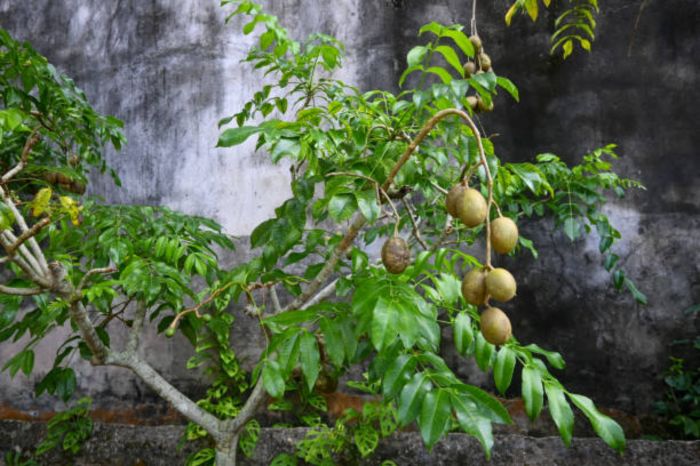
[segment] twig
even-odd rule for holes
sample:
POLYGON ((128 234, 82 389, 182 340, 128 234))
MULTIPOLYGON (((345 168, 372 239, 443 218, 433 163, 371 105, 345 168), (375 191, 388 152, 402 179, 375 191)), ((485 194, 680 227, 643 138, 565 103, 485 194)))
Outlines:
POLYGON ((281 312, 282 312, 282 307, 281 307, 279 299, 275 286, 270 286, 269 289, 271 299, 273 306, 274 312, 277 314, 281 312))
POLYGON ((109 267, 97 268, 89 270, 82 278, 80 281, 76 291, 77 293, 81 293, 88 281, 90 277, 99 274, 107 274, 116 272, 117 270, 115 267, 111 266, 109 267))
POLYGON ((201 318, 202 316, 199 310, 204 306, 208 304, 228 288, 233 285, 233 281, 224 286, 217 289, 209 296, 205 299, 199 303, 191 307, 185 309, 179 312, 175 317, 169 326, 169 328, 176 328, 179 322, 186 314, 194 312, 197 318, 201 318))
POLYGON ((47 217, 41 220, 33 225, 30 229, 25 231, 17 237, 17 240, 7 248, 8 255, 12 256, 15 252, 25 241, 39 233, 39 231, 51 223, 50 219, 47 217))
POLYGON ((8 182, 11 178, 25 168, 28 160, 29 155, 34 145, 40 140, 40 136, 35 129, 27 139, 24 145, 20 158, 19 162, 10 170, 2 176, 1 180, 3 184, 8 182))
POLYGON ((420 243, 424 250, 428 250, 428 246, 422 238, 410 204, 405 198, 402 198, 402 202, 408 213, 412 224, 412 228, 413 234, 417 241, 420 243))

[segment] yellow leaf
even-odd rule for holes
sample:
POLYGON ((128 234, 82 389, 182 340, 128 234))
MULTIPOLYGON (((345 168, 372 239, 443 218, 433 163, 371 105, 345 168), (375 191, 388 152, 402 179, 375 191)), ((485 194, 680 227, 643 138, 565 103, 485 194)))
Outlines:
POLYGON ((31 204, 32 206, 32 215, 36 217, 49 210, 49 206, 50 201, 52 194, 52 190, 49 188, 41 188, 35 196, 31 204))
POLYGON ((513 15, 514 15, 518 8, 518 2, 514 2, 511 6, 507 12, 505 16, 505 21, 508 26, 510 26, 512 19, 513 15))
POLYGON ((68 196, 60 196, 60 202, 62 209, 62 211, 69 215, 74 226, 79 224, 79 214, 83 206, 79 206, 75 200, 68 196))
POLYGON ((546 7, 549 7, 551 3, 551 0, 543 0, 543 4, 544 3, 546 7))
POLYGON ((563 58, 565 59, 572 53, 573 49, 573 44, 571 40, 567 40, 563 45, 563 58))
POLYGON ((532 21, 536 21, 538 14, 538 5, 537 0, 526 0, 525 5, 527 11, 532 20, 532 21))
POLYGON ((582 39, 580 42, 581 47, 585 50, 588 51, 592 50, 591 49, 591 45, 590 41, 586 39, 582 39))

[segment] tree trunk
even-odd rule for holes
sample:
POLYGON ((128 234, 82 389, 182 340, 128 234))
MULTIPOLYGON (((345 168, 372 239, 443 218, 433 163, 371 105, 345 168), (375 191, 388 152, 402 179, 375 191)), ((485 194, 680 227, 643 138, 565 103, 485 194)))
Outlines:
POLYGON ((216 450, 216 466, 236 466, 236 456, 238 440, 238 436, 237 435, 228 441, 217 443, 216 450))

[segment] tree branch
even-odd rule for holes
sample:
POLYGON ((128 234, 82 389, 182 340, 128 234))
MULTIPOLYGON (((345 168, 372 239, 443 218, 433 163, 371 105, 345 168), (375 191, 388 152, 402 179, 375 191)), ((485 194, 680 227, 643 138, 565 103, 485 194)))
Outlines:
POLYGON ((87 284, 89 278, 95 275, 100 274, 107 274, 116 272, 117 270, 115 267, 111 266, 109 267, 97 268, 89 270, 82 278, 76 290, 76 293, 81 293, 87 284))
POLYGON ((40 294, 44 292, 44 290, 40 288, 18 288, 5 286, 0 284, 0 293, 18 296, 31 296, 40 294))
POLYGON ((401 200, 409 215, 410 220, 412 225, 412 231, 414 236, 419 243, 423 248, 424 250, 428 250, 428 246, 422 237, 417 223, 414 216, 413 211, 411 207, 409 202, 403 197, 401 200))
MULTIPOLYGON (((16 206, 8 190, 0 186, 0 195, 5 204, 9 207, 13 214, 16 222, 19 226, 22 233, 28 232, 29 228, 24 217, 16 206)), ((28 242, 38 265, 38 272, 41 274, 48 274, 48 264, 44 255, 35 238, 30 235, 28 242)), ((8 229, 4 233, 10 233, 8 229)))
POLYGON ((139 346, 140 336, 147 311, 147 307, 144 302, 140 301, 137 304, 126 347, 126 353, 130 352, 136 354, 139 346))
POLYGON ((40 135, 34 130, 27 139, 24 146, 20 157, 20 161, 10 170, 6 174, 2 176, 1 181, 3 184, 8 182, 12 177, 21 171, 25 167, 28 160, 29 155, 33 147, 40 139, 40 135))
POLYGON ((16 250, 25 242, 30 238, 35 236, 39 231, 45 227, 50 223, 50 219, 47 217, 36 223, 29 229, 25 231, 17 237, 16 241, 7 248, 8 255, 13 255, 16 250))
MULTIPOLYGON (((80 300, 76 298, 71 292, 69 300, 71 301, 70 308, 70 315, 72 320, 77 325, 82 337, 83 338, 93 354, 92 364, 97 365, 108 364, 107 360, 111 352, 103 343, 100 339, 92 322, 89 317, 86 309, 80 300)), ((65 293, 61 293, 65 296, 65 293)))
POLYGON ((185 417, 203 428, 214 438, 217 443, 221 442, 224 438, 221 427, 222 421, 199 406, 174 387, 146 362, 132 352, 112 353, 105 359, 105 363, 130 369, 161 397, 167 401, 185 417))

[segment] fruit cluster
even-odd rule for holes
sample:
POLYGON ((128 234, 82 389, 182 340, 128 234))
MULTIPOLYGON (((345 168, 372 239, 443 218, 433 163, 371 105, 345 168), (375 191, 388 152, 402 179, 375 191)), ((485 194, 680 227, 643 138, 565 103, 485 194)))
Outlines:
MULTIPOLYGON (((507 269, 491 267, 491 248, 501 254, 508 254, 514 249, 518 241, 518 228, 513 220, 500 214, 494 221, 490 220, 491 205, 493 201, 493 191, 492 180, 478 131, 472 120, 466 114, 462 117, 468 122, 478 142, 482 165, 487 175, 489 196, 487 201, 480 191, 468 186, 469 175, 446 193, 446 210, 452 217, 460 220, 469 229, 486 223, 486 260, 483 268, 471 269, 462 280, 462 293, 465 300, 472 305, 486 307, 481 315, 481 331, 486 341, 495 345, 502 345, 510 339, 512 332, 510 320, 502 310, 489 304, 490 299, 501 302, 507 302, 515 296, 517 287, 515 279, 507 269)), ((394 230, 394 234, 383 246, 381 256, 387 271, 394 274, 401 274, 411 262, 410 250, 406 241, 398 236, 397 225, 394 230)), ((468 61, 464 66, 465 74, 467 78, 474 74, 488 72, 491 68, 491 60, 484 50, 482 41, 476 34, 469 38, 478 54, 475 62, 468 61)), ((469 104, 474 111, 492 110, 493 104, 486 108, 480 97, 469 97, 469 104)))
MULTIPOLYGON (((478 35, 473 35, 469 38, 476 52, 476 57, 475 61, 468 60, 463 67, 465 80, 475 75, 488 72, 492 70, 492 65, 491 58, 486 53, 482 41, 478 35)), ((494 105, 492 101, 487 104, 480 96, 467 96, 467 102, 472 111, 477 112, 489 112, 494 109, 494 105)))

